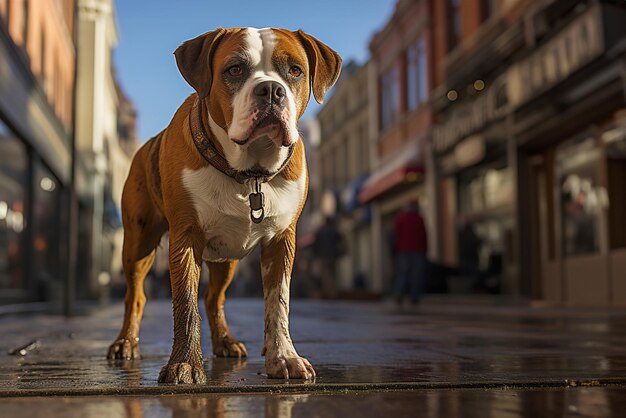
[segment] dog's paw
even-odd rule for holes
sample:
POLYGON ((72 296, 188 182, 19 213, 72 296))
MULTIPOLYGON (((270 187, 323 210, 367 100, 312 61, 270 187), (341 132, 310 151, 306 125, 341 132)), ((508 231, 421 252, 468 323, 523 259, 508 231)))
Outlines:
POLYGON ((139 342, 139 338, 121 338, 113 342, 109 348, 107 356, 108 359, 120 359, 127 360, 136 359, 140 358, 139 342))
POLYGON ((290 357, 278 356, 274 358, 266 358, 266 371, 269 378, 288 379, 298 379, 311 380, 315 378, 315 372, 313 367, 307 359, 294 355, 296 356, 290 357))
POLYGON ((215 356, 220 357, 229 357, 242 358, 247 357, 247 350, 245 346, 242 342, 234 340, 232 337, 227 336, 219 340, 213 342, 213 352, 215 356))
POLYGON ((161 369, 158 380, 159 383, 182 384, 205 384, 207 380, 202 364, 198 365, 187 363, 169 363, 161 369))

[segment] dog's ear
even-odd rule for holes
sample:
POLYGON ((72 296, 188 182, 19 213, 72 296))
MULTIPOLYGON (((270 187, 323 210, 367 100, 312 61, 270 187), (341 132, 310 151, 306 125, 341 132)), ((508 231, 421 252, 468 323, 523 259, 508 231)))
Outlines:
POLYGON ((334 85, 338 78, 341 70, 342 59, 336 52, 320 41, 301 30, 297 30, 297 34, 306 51, 309 63, 311 83, 313 94, 317 102, 321 104, 327 91, 334 85))
POLYGON ((176 49, 174 53, 179 70, 184 78, 196 91, 201 98, 205 98, 209 93, 212 83, 212 56, 218 43, 226 31, 225 29, 220 27, 214 31, 208 32, 193 39, 186 41, 176 49))

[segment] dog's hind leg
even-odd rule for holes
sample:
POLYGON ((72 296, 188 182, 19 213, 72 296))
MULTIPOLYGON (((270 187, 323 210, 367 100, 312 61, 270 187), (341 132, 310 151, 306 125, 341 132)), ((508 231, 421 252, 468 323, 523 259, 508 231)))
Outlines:
POLYGON ((212 339, 213 353, 219 357, 247 357, 247 351, 243 343, 234 339, 231 334, 224 313, 225 293, 233 278, 235 270, 238 261, 229 261, 220 263, 214 262, 208 262, 209 274, 209 281, 205 295, 205 304, 210 326, 212 339))
POLYGON ((139 330, 146 298, 144 291, 144 281, 153 263, 157 247, 163 234, 167 228, 167 222, 154 206, 146 189, 145 177, 139 164, 133 164, 127 181, 125 185, 122 201, 122 215, 124 227, 124 240, 122 254, 122 262, 127 284, 125 299, 125 311, 123 324, 119 335, 109 348, 107 356, 110 359, 128 359, 139 358, 139 330))

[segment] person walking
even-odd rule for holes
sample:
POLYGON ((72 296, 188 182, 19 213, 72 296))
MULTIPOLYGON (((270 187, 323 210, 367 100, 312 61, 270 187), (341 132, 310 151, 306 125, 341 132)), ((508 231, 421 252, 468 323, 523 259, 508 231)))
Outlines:
POLYGON ((394 287, 394 294, 397 304, 401 306, 404 296, 408 294, 412 305, 416 305, 420 301, 425 285, 427 265, 427 234, 423 218, 420 213, 417 199, 411 199, 403 211, 397 214, 394 220, 394 251, 396 255, 396 279, 394 287))
POLYGON ((328 298, 335 298, 337 295, 337 285, 338 281, 337 272, 337 262, 346 252, 346 246, 344 237, 339 230, 335 219, 331 217, 327 217, 324 224, 316 233, 313 250, 315 255, 320 262, 321 272, 321 288, 322 296, 328 298))

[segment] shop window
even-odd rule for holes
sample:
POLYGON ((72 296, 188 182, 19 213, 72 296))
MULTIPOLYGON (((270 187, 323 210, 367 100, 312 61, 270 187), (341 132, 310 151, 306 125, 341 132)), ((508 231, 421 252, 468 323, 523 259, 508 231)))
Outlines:
POLYGON ((460 180, 460 207, 463 212, 468 213, 476 213, 493 210, 509 205, 512 201, 512 184, 510 172, 506 167, 500 168, 499 165, 486 169, 481 170, 478 174, 463 176, 460 180))
POLYGON ((504 290, 505 267, 514 265, 515 261, 514 253, 513 220, 511 213, 513 198, 512 176, 504 158, 496 162, 460 173, 458 182, 459 204, 459 213, 456 223, 458 227, 457 234, 459 268, 462 275, 468 277, 474 284, 473 291, 479 292, 500 293, 504 290))
POLYGON ((599 226, 598 218, 602 208, 607 199, 605 190, 598 186, 598 154, 594 140, 590 139, 579 144, 569 146, 559 155, 560 171, 560 187, 562 222, 562 243, 564 256, 574 256, 595 253, 599 248, 599 242, 598 238, 599 226))
POLYGON ((35 167, 33 181, 33 238, 32 262, 33 274, 41 298, 48 299, 53 296, 47 292, 58 290, 60 279, 61 242, 60 227, 62 220, 60 211, 61 191, 59 182, 55 177, 42 163, 37 163, 35 167))
POLYGON ((400 111, 400 92, 398 68, 394 66, 382 75, 381 82, 381 130, 385 130, 391 126, 395 121, 400 111))
POLYGON ((428 70, 426 44, 425 37, 421 36, 417 40, 407 51, 407 89, 408 109, 412 110, 416 108, 427 101, 428 97, 428 70))
POLYGON ((27 183, 29 167, 27 151, 23 143, 11 134, 7 127, 0 122, 0 289, 24 289, 26 285, 25 260, 25 239, 27 196, 27 183))

